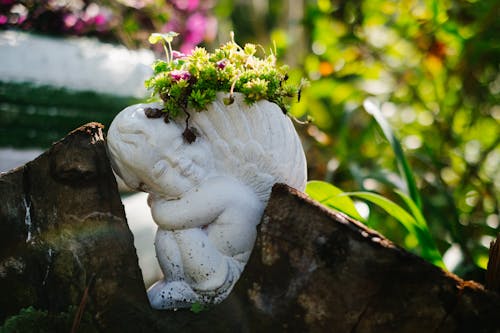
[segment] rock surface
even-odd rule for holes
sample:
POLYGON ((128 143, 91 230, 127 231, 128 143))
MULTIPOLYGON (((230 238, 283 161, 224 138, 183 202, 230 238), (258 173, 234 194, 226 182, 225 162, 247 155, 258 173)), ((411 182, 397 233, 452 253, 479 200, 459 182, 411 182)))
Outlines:
POLYGON ((0 322, 30 305, 55 313, 67 310, 68 306, 85 307, 98 331, 107 332, 413 332, 500 332, 500 296, 476 283, 462 280, 399 248, 379 234, 340 214, 327 210, 300 193, 283 185, 275 185, 261 224, 255 248, 245 270, 228 299, 216 306, 198 313, 187 310, 177 311, 154 311, 149 307, 132 239, 105 151, 102 127, 97 124, 90 124, 76 130, 38 158, 22 167, 0 176, 0 300, 0 322))

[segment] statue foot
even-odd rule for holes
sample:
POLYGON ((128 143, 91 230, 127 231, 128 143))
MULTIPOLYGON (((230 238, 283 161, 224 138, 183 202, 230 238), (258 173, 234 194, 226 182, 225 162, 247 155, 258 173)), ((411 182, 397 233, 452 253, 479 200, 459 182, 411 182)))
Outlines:
POLYGON ((243 269, 244 265, 239 262, 233 258, 229 257, 226 257, 226 262, 228 266, 227 274, 225 279, 223 283, 219 286, 215 288, 208 289, 195 289, 200 298, 202 303, 207 304, 217 304, 223 301, 229 295, 237 281, 243 269))
POLYGON ((165 309, 189 308, 195 303, 200 301, 199 297, 187 283, 183 281, 175 281, 167 282, 164 280, 160 280, 150 287, 147 292, 150 303, 152 308, 160 310, 165 309))

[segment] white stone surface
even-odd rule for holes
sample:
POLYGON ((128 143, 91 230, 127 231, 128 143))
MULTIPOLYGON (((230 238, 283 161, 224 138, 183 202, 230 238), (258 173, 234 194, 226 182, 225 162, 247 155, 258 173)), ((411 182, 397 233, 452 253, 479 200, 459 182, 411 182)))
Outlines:
POLYGON ((150 286, 163 276, 159 266, 155 253, 154 242, 157 226, 151 217, 151 213, 146 201, 147 197, 147 193, 139 192, 122 197, 122 201, 125 211, 129 227, 134 236, 134 245, 136 249, 141 270, 146 287, 150 286))
POLYGON ((148 200, 154 221, 158 226, 155 243, 156 252, 164 277, 147 291, 152 307, 159 309, 170 309, 180 307, 188 307, 193 303, 217 303, 227 297, 240 275, 251 253, 256 236, 256 227, 260 220, 273 185, 278 182, 285 183, 300 190, 304 190, 306 181, 306 161, 300 141, 289 118, 285 116, 278 106, 267 101, 260 101, 248 107, 242 94, 235 94, 235 102, 227 107, 223 102, 225 94, 219 93, 216 100, 203 113, 191 110, 190 125, 198 135, 193 143, 187 143, 182 136, 186 119, 171 120, 167 125, 162 118, 151 119, 146 117, 144 111, 148 107, 161 107, 161 104, 141 104, 126 108, 113 121, 108 132, 108 146, 111 162, 116 172, 131 188, 150 193, 148 200))
POLYGON ((90 91, 128 97, 144 97, 148 95, 143 82, 153 73, 150 67, 154 60, 154 54, 148 50, 129 50, 122 46, 102 43, 94 39, 84 38, 54 38, 14 31, 1 31, 0 36, 0 81, 21 83, 27 82, 78 91, 90 91))

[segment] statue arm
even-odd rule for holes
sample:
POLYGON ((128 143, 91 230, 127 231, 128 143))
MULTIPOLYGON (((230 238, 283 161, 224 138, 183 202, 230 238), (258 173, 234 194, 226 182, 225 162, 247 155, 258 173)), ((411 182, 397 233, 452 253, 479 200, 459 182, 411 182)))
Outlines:
POLYGON ((166 200, 157 196, 151 196, 150 201, 152 217, 159 227, 166 230, 175 230, 201 227, 210 223, 218 217, 225 209, 228 204, 228 198, 227 191, 232 191, 226 184, 225 178, 219 178, 215 180, 210 180, 198 187, 188 192, 181 198, 174 200, 166 200))

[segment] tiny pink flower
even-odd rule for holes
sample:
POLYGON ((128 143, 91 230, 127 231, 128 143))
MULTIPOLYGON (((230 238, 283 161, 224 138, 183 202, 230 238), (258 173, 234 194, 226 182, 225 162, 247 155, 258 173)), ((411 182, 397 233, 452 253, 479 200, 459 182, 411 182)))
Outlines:
POLYGON ((181 80, 189 80, 191 76, 191 75, 188 71, 182 70, 174 70, 170 72, 170 76, 171 76, 173 80, 177 82, 181 80))
POLYGON ((227 64, 227 60, 225 59, 221 60, 216 63, 217 68, 222 70, 223 69, 225 68, 227 64))
POLYGON ((172 52, 172 57, 175 61, 175 59, 180 59, 186 57, 186 54, 183 53, 175 50, 173 51, 172 52))

